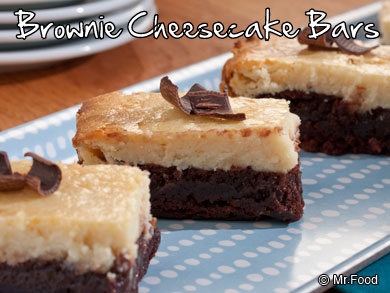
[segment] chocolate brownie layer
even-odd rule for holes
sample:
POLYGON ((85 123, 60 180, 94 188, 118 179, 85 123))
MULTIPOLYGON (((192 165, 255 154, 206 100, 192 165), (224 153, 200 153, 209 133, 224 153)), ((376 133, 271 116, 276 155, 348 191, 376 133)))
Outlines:
MULTIPOLYGON (((300 136, 301 143, 300 147, 306 151, 315 152, 322 152, 332 155, 339 155, 345 153, 358 153, 379 154, 390 155, 390 109, 385 109, 380 107, 364 112, 355 110, 354 105, 344 101, 338 97, 314 93, 307 93, 299 91, 284 91, 271 96, 273 97, 286 99, 291 101, 290 106, 291 111, 301 117, 300 136)), ((270 97, 270 95, 261 95, 256 98, 270 97)))
POLYGON ((138 283, 146 273, 150 260, 156 252, 160 242, 160 233, 153 221, 153 231, 151 240, 146 241, 143 234, 138 240, 138 256, 136 265, 123 257, 116 260, 113 266, 108 273, 102 273, 88 272, 81 274, 59 262, 53 261, 44 262, 42 261, 29 261, 13 266, 4 263, 0 264, 0 293, 13 292, 21 292, 25 293, 34 292, 54 292, 58 293, 62 292, 66 293, 75 292, 138 292, 138 283))
POLYGON ((287 222, 296 221, 302 217, 304 203, 302 197, 301 173, 299 169, 299 164, 287 173, 267 172, 259 172, 249 168, 232 168, 228 171, 220 170, 205 170, 194 168, 179 170, 175 167, 165 167, 153 164, 137 166, 149 171, 151 180, 151 198, 152 212, 156 217, 208 219, 243 220, 256 220, 267 216, 287 222))

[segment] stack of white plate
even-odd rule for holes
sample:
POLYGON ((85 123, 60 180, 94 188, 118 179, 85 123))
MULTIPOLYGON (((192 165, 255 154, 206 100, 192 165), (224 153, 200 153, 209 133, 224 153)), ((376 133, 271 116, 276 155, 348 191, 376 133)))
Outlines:
POLYGON ((119 46, 134 39, 134 35, 128 32, 128 22, 141 12, 148 12, 137 19, 132 27, 134 31, 142 33, 149 30, 153 22, 153 18, 156 13, 156 7, 153 0, 60 0, 56 1, 48 0, 0 0, 0 72, 12 66, 15 68, 24 66, 48 63, 89 55, 119 46), (65 29, 72 29, 78 33, 66 34, 65 29), (82 30, 89 26, 91 28, 89 34, 82 30), (115 39, 108 36, 111 29, 111 35, 116 35, 115 39))

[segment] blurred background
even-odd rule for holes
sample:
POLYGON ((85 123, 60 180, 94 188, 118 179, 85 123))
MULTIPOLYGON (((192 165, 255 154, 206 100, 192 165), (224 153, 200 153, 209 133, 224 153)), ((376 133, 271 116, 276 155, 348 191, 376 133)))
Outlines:
MULTIPOLYGON (((87 1, 67 0, 56 1, 40 0, 0 0, 0 86, 0 100, 2 104, 0 116, 0 131, 79 103, 93 96, 120 89, 150 78, 229 51, 237 40, 212 38, 207 40, 182 38, 156 39, 152 37, 132 39, 125 30, 120 38, 112 40, 106 37, 102 40, 81 39, 71 40, 53 40, 50 32, 46 40, 38 40, 31 37, 24 40, 17 40, 13 35, 18 31, 17 18, 11 11, 21 9, 37 12, 32 22, 45 24, 51 21, 56 24, 77 23, 81 18, 86 22, 92 20, 100 20, 98 16, 103 15, 105 21, 113 20, 122 25, 132 17, 136 11, 144 10, 149 11, 150 16, 157 11, 160 22, 168 23, 174 21, 180 24, 189 21, 196 25, 204 22, 210 24, 218 21, 228 25, 236 23, 239 29, 243 29, 253 22, 264 23, 264 11, 268 6, 271 11, 271 18, 290 22, 297 27, 306 25, 308 20, 304 12, 311 8, 325 11, 331 16, 377 1, 360 0, 327 1, 315 0, 311 1, 299 0, 294 1, 248 0, 243 1, 227 0, 223 1, 213 0, 198 1, 194 0, 91 0, 87 1)), ((151 25, 151 19, 142 18, 138 27, 143 28, 151 25)))

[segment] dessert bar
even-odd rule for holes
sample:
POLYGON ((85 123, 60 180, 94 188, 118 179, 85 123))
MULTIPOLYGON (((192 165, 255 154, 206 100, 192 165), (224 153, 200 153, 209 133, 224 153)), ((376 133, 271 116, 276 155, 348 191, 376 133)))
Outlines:
POLYGON ((225 63, 222 75, 221 89, 227 89, 229 94, 233 96, 246 96, 254 98, 278 98, 290 100, 291 111, 301 117, 301 148, 307 151, 322 152, 333 155, 348 153, 390 154, 390 81, 390 46, 381 46, 361 55, 342 52, 336 48, 321 49, 301 44, 295 39, 274 39, 268 42, 257 40, 238 42, 233 50, 234 56, 225 63))
POLYGON ((296 221, 302 216, 303 208, 301 178, 297 148, 299 136, 299 118, 290 112, 288 102, 276 99, 264 99, 258 100, 247 98, 228 99, 222 94, 204 90, 197 85, 191 89, 189 93, 171 103, 166 100, 168 95, 178 97, 177 88, 166 78, 162 80, 161 93, 135 93, 128 95, 116 92, 93 98, 83 104, 77 115, 77 131, 73 141, 81 163, 85 165, 106 163, 135 165, 150 172, 152 213, 157 217, 207 219, 252 220, 267 216, 286 221, 296 221), (230 111, 222 113, 215 109, 219 107, 230 111), (182 111, 171 104, 182 105, 182 111), (193 108, 185 108, 191 104, 193 108))
MULTIPOLYGON (((29 160, 11 162, 13 176, 9 172, 0 176, 0 227, 1 231, 0 242, 0 292, 137 292, 138 284, 147 269, 150 260, 156 251, 160 240, 160 235, 156 225, 156 220, 150 215, 149 188, 149 177, 145 172, 133 167, 102 165, 98 166, 58 165, 63 178, 57 190, 50 194, 42 194, 27 186, 18 190, 6 190, 15 174, 16 179, 32 168, 29 160)), ((27 176, 25 181, 30 181, 31 176, 27 176)))

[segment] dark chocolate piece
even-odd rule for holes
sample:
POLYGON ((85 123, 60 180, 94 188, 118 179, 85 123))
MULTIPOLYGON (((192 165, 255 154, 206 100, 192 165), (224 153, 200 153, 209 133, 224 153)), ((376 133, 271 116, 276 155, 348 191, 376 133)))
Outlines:
POLYGON ((230 220, 256 220, 269 217, 288 222, 299 220, 302 216, 304 203, 302 197, 301 173, 298 165, 287 173, 265 172, 256 171, 249 167, 245 168, 232 168, 227 171, 219 169, 215 170, 205 170, 194 168, 179 170, 175 167, 168 167, 152 164, 146 164, 139 167, 150 172, 151 183, 150 187, 152 212, 154 216, 165 218, 219 219, 230 220))
POLYGON ((226 94, 208 91, 197 91, 186 93, 189 98, 192 108, 194 114, 202 116, 208 116, 225 119, 236 120, 245 120, 245 113, 239 113, 233 114, 232 110, 226 94))
POLYGON ((379 46, 379 45, 372 46, 370 47, 358 45, 353 39, 347 39, 344 35, 340 34, 337 38, 333 38, 338 47, 344 52, 352 54, 361 55, 366 53, 379 46))
POLYGON ((178 87, 171 82, 168 77, 162 77, 160 84, 160 92, 164 99, 187 114, 234 120, 245 120, 245 113, 233 113, 229 101, 227 94, 218 92, 205 90, 203 87, 198 84, 193 85, 188 93, 181 98, 178 96, 178 87))
POLYGON ((23 189, 26 184, 26 180, 25 176, 18 173, 15 173, 11 175, 0 175, 0 191, 14 191, 23 189))
POLYGON ((25 180, 25 176, 18 173, 12 173, 12 170, 7 153, 3 151, 0 151, 0 191, 13 191, 23 189, 26 183, 25 180))
POLYGON ((298 39, 299 43, 307 45, 314 47, 327 48, 332 48, 334 43, 335 43, 340 50, 346 53, 359 55, 364 54, 370 51, 379 45, 368 47, 359 45, 352 39, 348 39, 342 34, 335 38, 331 35, 333 30, 328 30, 328 31, 317 38, 318 39, 309 38, 308 35, 311 34, 311 29, 308 27, 303 28, 298 35, 298 39))
POLYGON ((24 175, 17 173, 18 172, 13 173, 9 161, 8 156, 5 151, 0 151, 0 191, 11 191, 20 190, 24 188, 26 184, 42 195, 47 195, 55 192, 59 186, 62 178, 61 169, 56 164, 30 152, 26 153, 25 156, 31 156, 33 159, 33 164, 28 174, 24 175))
POLYGON ((12 171, 8 156, 6 152, 2 151, 0 151, 0 175, 11 175, 12 173, 12 171))
POLYGON ((32 166, 30 170, 26 176, 26 180, 27 184, 35 190, 42 195, 46 195, 54 193, 58 188, 60 184, 62 177, 61 170, 58 165, 39 156, 33 153, 29 152, 24 155, 29 156, 33 158, 33 162, 32 166))
POLYGON ((192 108, 188 99, 184 99, 179 97, 178 92, 178 87, 174 84, 172 83, 170 79, 166 76, 161 79, 160 84, 160 91, 163 98, 173 105, 178 108, 182 111, 187 114, 191 114, 191 112, 192 108))
POLYGON ((146 241, 143 235, 138 239, 138 256, 136 264, 131 262, 123 257, 116 260, 113 266, 110 270, 111 274, 91 272, 79 273, 71 267, 67 266, 62 262, 50 261, 46 262, 34 260, 15 265, 10 265, 6 263, 0 263, 0 292, 35 293, 52 293, 90 292, 103 293, 138 292, 138 283, 146 273, 150 260, 154 255, 159 245, 161 237, 154 221, 152 222, 154 231, 150 240, 146 241))
POLYGON ((331 155, 339 155, 347 153, 362 153, 378 155, 390 155, 390 109, 385 109, 380 107, 364 112, 358 111, 353 104, 345 102, 340 98, 333 96, 310 92, 294 91, 285 90, 274 95, 266 94, 257 96, 257 98, 280 98, 290 100, 290 110, 301 118, 300 135, 301 142, 300 146, 303 150, 311 152, 322 152, 331 155))
MULTIPOLYGON (((305 27, 299 32, 298 37, 298 42, 301 44, 317 47, 328 48, 332 48, 333 44, 333 39, 330 33, 325 33, 321 35, 316 39, 310 38, 307 36, 311 34, 311 30, 309 27, 305 27)), ((319 32, 319 29, 316 28, 316 31, 319 32)))

